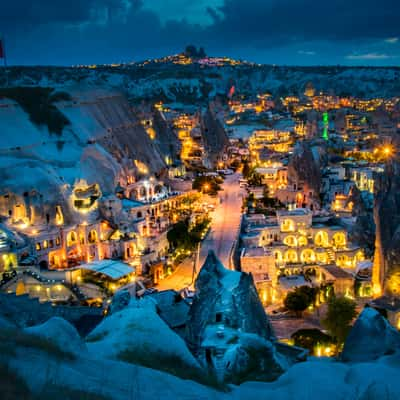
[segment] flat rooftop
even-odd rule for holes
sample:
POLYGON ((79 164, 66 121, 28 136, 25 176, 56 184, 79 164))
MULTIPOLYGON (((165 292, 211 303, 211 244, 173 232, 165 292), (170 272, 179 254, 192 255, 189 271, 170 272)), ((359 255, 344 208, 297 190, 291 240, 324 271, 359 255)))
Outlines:
POLYGON ((334 278, 339 279, 353 279, 353 277, 350 273, 339 267, 335 265, 323 265, 325 266, 320 266, 321 269, 324 270, 333 276, 334 278))
POLYGON ((262 247, 254 247, 252 248, 246 248, 244 253, 243 256, 248 257, 259 257, 271 255, 271 252, 267 250, 266 250, 262 247))
POLYGON ((279 216, 303 216, 311 214, 311 211, 307 209, 303 208, 296 208, 298 209, 290 210, 291 211, 287 210, 278 211, 277 214, 279 216))

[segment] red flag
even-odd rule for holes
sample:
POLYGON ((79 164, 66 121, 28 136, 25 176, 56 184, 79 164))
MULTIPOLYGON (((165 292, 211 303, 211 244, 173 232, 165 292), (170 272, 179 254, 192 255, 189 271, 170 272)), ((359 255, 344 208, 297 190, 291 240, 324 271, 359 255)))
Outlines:
POLYGON ((4 58, 5 56, 4 50, 3 43, 2 39, 0 39, 0 58, 4 58))
POLYGON ((228 97, 231 98, 232 98, 235 92, 235 87, 233 84, 228 93, 228 97))

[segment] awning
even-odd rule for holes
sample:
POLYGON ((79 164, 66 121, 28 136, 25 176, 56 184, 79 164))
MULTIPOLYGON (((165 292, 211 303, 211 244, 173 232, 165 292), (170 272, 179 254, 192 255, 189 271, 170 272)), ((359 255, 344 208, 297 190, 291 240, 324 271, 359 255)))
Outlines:
POLYGON ((359 270, 372 269, 373 264, 372 263, 370 260, 366 260, 358 262, 356 268, 356 272, 357 272, 361 271, 359 270))
POLYGON ((95 261, 91 263, 81 265, 76 268, 103 274, 115 280, 119 279, 132 273, 135 272, 135 268, 127 264, 117 260, 103 260, 99 261, 95 261))

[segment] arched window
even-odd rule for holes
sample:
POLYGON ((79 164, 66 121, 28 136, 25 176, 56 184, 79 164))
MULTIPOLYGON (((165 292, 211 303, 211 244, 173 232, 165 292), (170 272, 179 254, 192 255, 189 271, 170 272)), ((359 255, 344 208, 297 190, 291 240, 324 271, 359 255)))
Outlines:
POLYGON ((307 238, 304 236, 300 236, 298 239, 298 246, 306 246, 308 242, 307 238))
POLYGON ((305 263, 312 263, 316 261, 316 257, 315 252, 311 249, 306 249, 302 251, 301 256, 301 261, 305 263))
POLYGON ((275 251, 274 254, 275 260, 278 261, 282 261, 282 255, 281 251, 275 251))
POLYGON ((71 246, 77 243, 77 235, 75 231, 70 231, 67 236, 67 246, 71 246))
POLYGON ((95 230, 91 230, 88 235, 88 242, 91 243, 96 243, 98 239, 97 231, 95 230))
POLYGON ((336 247, 344 247, 346 244, 346 236, 344 232, 338 232, 333 235, 333 242, 336 247))
POLYGON ((295 224, 293 220, 289 219, 284 219, 281 224, 281 231, 284 232, 294 232, 295 230, 295 224))
POLYGON ((320 247, 328 247, 329 245, 329 240, 328 233, 325 231, 318 231, 315 236, 315 238, 314 240, 316 245, 320 247))
POLYGON ((297 245, 297 239, 296 237, 292 235, 289 235, 285 237, 283 241, 285 245, 292 247, 298 246, 297 245))
POLYGON ((289 263, 296 263, 298 260, 297 252, 294 250, 290 249, 285 252, 285 261, 289 263))

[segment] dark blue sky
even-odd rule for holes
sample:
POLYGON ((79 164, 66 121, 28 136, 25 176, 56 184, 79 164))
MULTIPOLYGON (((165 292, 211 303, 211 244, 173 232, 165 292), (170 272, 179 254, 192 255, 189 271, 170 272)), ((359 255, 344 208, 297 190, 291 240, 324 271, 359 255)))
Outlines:
POLYGON ((136 61, 179 52, 188 44, 203 46, 209 55, 225 55, 262 63, 300 65, 334 64, 355 65, 400 65, 400 0, 168 0, 0 0, 0 32, 5 38, 9 64, 50 64, 63 65, 136 61))

